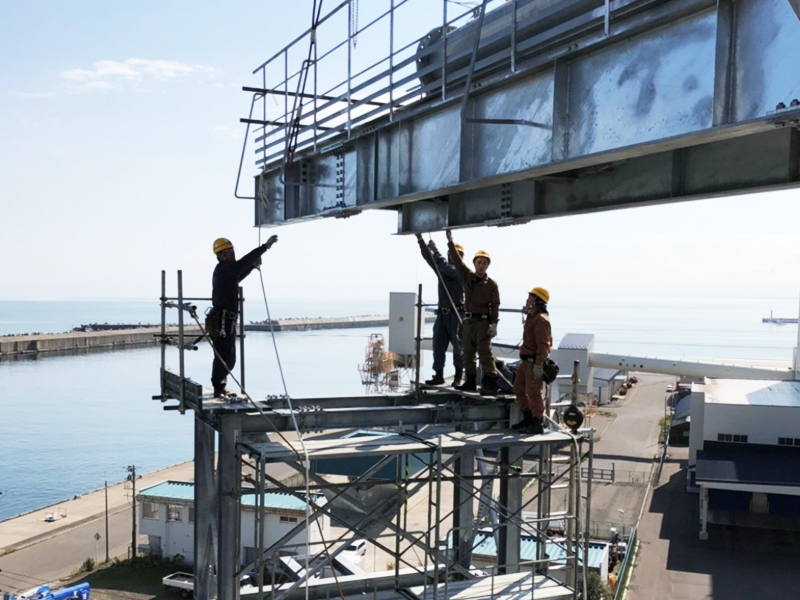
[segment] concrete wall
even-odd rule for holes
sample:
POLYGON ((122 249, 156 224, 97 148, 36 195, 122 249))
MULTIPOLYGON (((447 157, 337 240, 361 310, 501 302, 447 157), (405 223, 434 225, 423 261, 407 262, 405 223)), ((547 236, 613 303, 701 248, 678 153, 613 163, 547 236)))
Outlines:
MULTIPOLYGON (((151 536, 156 536, 160 538, 161 556, 166 557, 183 556, 187 562, 192 562, 194 558, 194 548, 193 544, 194 524, 189 521, 189 512, 191 504, 175 502, 169 505, 175 507, 174 513, 180 512, 179 520, 167 520, 169 506, 165 503, 158 503, 158 519, 144 518, 144 502, 140 502, 139 511, 139 533, 151 536)), ((151 538, 150 544, 151 550, 155 547, 151 538)))
POLYGON ((698 384, 692 387, 691 404, 691 415, 690 436, 689 440, 690 448, 688 466, 692 467, 696 466, 696 459, 697 451, 703 449, 704 434, 705 412, 706 403, 705 400, 705 389, 702 384, 698 384))
MULTIPOLYGON (((277 512, 269 511, 265 520, 265 547, 268 547, 305 520, 305 513, 298 511, 283 511, 277 512), (287 519, 296 519, 296 522, 286 522, 287 519), (284 521, 280 520, 283 515, 284 521)), ((246 556, 243 551, 247 547, 256 548, 258 544, 255 528, 255 511, 248 507, 243 507, 241 518, 242 522, 241 538, 242 542, 242 557, 246 556)), ((321 516, 317 522, 311 521, 310 543, 322 541, 322 535, 326 539, 330 537, 330 521, 328 516, 321 516)), ((304 529, 299 534, 294 536, 286 546, 290 550, 304 555, 305 551, 304 546, 306 542, 306 533, 304 529)))
MULTIPOLYGON (((718 433, 744 434, 748 436, 748 444, 762 444, 777 445, 779 437, 800 437, 800 409, 793 407, 758 406, 706 403, 705 412, 704 441, 717 441, 718 433)), ((693 400, 692 409, 692 427, 695 427, 693 400)))
MULTIPOLYGON (((151 550, 156 548, 152 536, 158 537, 162 556, 166 558, 181 555, 188 563, 194 560, 193 547, 194 523, 189 521, 189 511, 193 503, 177 500, 169 503, 158 501, 158 519, 144 517, 146 500, 139 503, 139 534, 151 536, 150 542, 151 550), (168 520, 168 506, 176 507, 180 512, 180 520, 168 520)), ((267 509, 267 516, 265 522, 265 547, 269 547, 299 523, 304 521, 306 514, 302 511, 279 511, 267 509), (296 519, 296 522, 285 522, 289 519, 296 519), (283 515, 284 522, 280 522, 283 515)), ((253 548, 257 546, 255 535, 255 508, 244 506, 241 515, 241 534, 240 557, 243 562, 247 556, 246 548, 253 548)), ((319 520, 320 527, 312 521, 311 532, 311 543, 330 538, 330 517, 322 516, 319 520)), ((306 542, 306 533, 303 531, 291 539, 290 545, 303 546, 306 542)), ((302 553, 303 549, 299 547, 295 550, 302 553)), ((173 508, 176 517, 178 513, 173 508)))

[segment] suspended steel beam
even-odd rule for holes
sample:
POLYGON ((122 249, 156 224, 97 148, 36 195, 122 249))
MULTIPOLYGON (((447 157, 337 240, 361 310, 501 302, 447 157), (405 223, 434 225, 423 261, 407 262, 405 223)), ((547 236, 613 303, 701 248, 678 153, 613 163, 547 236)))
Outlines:
MULTIPOLYGON (((446 90, 441 94, 430 94, 391 113, 384 106, 340 124, 327 114, 316 122, 332 129, 297 149, 293 165, 282 164, 282 144, 278 143, 272 160, 269 147, 259 146, 267 160, 256 178, 256 225, 269 226, 308 219, 349 214, 372 208, 392 208, 400 212, 399 233, 484 225, 511 225, 541 218, 799 186, 800 182, 800 101, 800 73, 788 57, 800 55, 799 0, 622 0, 609 4, 585 0, 551 4, 516 23, 514 72, 510 71, 510 19, 504 15, 482 37, 472 86, 462 119, 461 104, 473 37, 451 33, 443 70, 441 49, 433 45, 421 51, 429 61, 423 72, 446 90)), ((532 3, 516 0, 523 9, 532 3)))

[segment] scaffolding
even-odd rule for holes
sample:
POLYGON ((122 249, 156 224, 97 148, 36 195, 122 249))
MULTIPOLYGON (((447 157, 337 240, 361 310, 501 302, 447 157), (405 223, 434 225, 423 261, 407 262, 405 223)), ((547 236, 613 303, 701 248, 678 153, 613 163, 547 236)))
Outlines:
MULTIPOLYGON (((377 598, 451 598, 461 593, 480 594, 481 598, 508 598, 513 592, 551 598, 577 598, 585 577, 592 478, 583 493, 576 469, 588 459, 590 470, 594 436, 591 430, 570 431, 554 424, 552 431, 543 435, 525 435, 508 431, 509 420, 517 417, 514 403, 502 398, 470 399, 449 389, 413 389, 407 394, 370 394, 355 397, 242 399, 220 398, 183 374, 183 353, 194 346, 182 337, 183 318, 175 341, 163 331, 161 344, 177 346, 181 373, 174 373, 162 365, 160 401, 179 401, 164 408, 195 414, 195 592, 197 598, 326 598, 368 593, 377 598), (308 518, 270 545, 265 544, 263 498, 268 486, 306 502, 308 518), (364 539, 391 558, 387 570, 363 574, 326 576, 349 541, 364 539), (242 496, 255 493, 257 514, 252 538, 258 541, 253 561, 240 558, 242 496), (370 466, 344 482, 326 477, 312 467, 325 460, 343 463, 367 458, 370 466), (289 543, 297 535, 306 534, 323 516, 342 529, 342 534, 301 547, 289 543), (496 550, 496 562, 488 572, 474 569, 471 556, 477 544, 489 541, 496 550), (277 564, 289 553, 303 565, 296 580, 288 583, 276 580, 277 564), (356 437, 328 436, 321 440, 307 434, 350 429, 383 430, 356 437), (296 472, 295 485, 270 475, 269 465, 287 465, 296 472), (258 585, 243 592, 239 584, 242 574, 255 570, 258 585), (535 540, 535 555, 521 553, 521 538, 535 540), (565 525, 562 531, 551 528, 554 518, 565 525), (548 556, 548 548, 558 548, 558 558, 548 556), (386 478, 387 467, 395 474, 386 478)), ((193 300, 184 295, 179 271, 177 297, 168 297, 162 273, 162 322, 170 308, 189 313, 199 324, 193 300)), ((558 419, 558 407, 549 413, 558 419)))
POLYGON ((401 385, 400 369, 396 353, 387 350, 382 334, 371 334, 365 352, 365 362, 358 367, 362 383, 365 387, 367 392, 378 393, 388 391, 396 391, 401 385))

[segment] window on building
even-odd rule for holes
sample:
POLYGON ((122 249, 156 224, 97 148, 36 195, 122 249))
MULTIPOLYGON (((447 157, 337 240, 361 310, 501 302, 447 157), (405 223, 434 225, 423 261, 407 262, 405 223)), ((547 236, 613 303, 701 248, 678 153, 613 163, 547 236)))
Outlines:
POLYGON ((298 518, 296 517, 281 515, 280 518, 280 522, 283 523, 296 523, 298 522, 298 518))
POLYGON ((159 520, 159 506, 157 503, 149 502, 142 502, 142 515, 144 519, 148 519, 159 520))
POLYGON ((182 511, 183 507, 179 505, 168 505, 168 511, 167 522, 178 522, 182 521, 182 511))
POLYGON ((195 512, 193 506, 189 506, 191 507, 188 507, 188 522, 190 523, 194 523, 194 516, 195 512))
POLYGON ((792 438, 778 437, 778 445, 791 446, 800 446, 800 438, 792 438))
POLYGON ((748 443, 748 436, 741 434, 735 434, 720 433, 718 436, 718 441, 725 442, 744 443, 748 443))

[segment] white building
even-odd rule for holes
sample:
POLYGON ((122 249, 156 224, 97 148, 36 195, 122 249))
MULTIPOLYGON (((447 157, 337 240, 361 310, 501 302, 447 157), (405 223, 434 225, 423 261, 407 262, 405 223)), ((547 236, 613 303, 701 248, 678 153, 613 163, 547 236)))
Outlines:
MULTIPOLYGON (((165 557, 182 556, 187 563, 194 561, 194 483, 167 481, 142 490, 136 497, 139 503, 140 533, 148 536, 150 552, 165 557)), ((277 541, 305 519, 306 502, 290 494, 270 492, 265 494, 264 503, 266 513, 265 526, 265 548, 277 541)), ((244 565, 254 560, 257 546, 255 532, 256 495, 250 494, 242 496, 241 525, 241 541, 240 556, 244 565)), ((314 543, 330 536, 330 521, 328 516, 322 514, 318 520, 319 525, 312 526, 310 543, 314 543)), ((306 530, 304 529, 287 543, 288 547, 298 547, 306 543, 306 530)), ((323 496, 315 496, 315 503, 320 504, 326 503, 323 496)))
POLYGON ((689 468, 694 484, 700 488, 700 539, 708 539, 707 523, 790 530, 800 530, 800 381, 785 381, 706 379, 705 384, 695 384, 692 389, 689 468))

